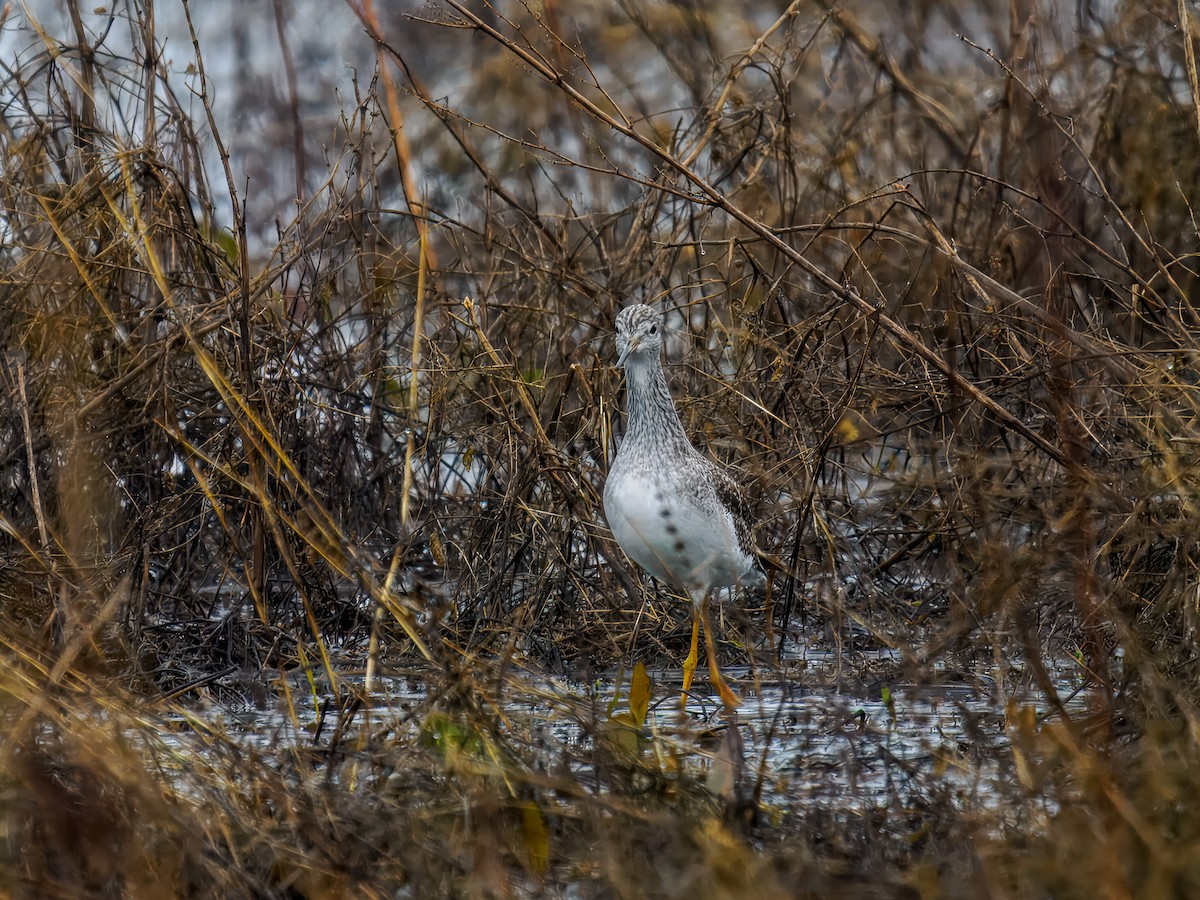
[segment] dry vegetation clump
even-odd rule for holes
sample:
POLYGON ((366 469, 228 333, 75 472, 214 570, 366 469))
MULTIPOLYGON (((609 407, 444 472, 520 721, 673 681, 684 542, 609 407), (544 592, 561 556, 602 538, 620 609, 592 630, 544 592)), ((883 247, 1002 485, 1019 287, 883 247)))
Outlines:
POLYGON ((220 50, 192 29, 192 59, 167 61, 150 5, 87 12, 71 0, 63 35, 41 29, 3 69, 0 142, 0 711, 7 729, 0 884, 12 896, 1091 896, 1187 897, 1199 891, 1200 670, 1197 666, 1200 324, 1195 309, 1200 96, 1195 15, 1183 4, 827 4, 441 3, 386 19, 352 2, 376 65, 322 113, 301 108, 285 16, 278 12, 285 132, 262 149, 285 174, 274 221, 255 217, 204 61, 220 50), (670 676, 688 640, 688 609, 623 559, 597 512, 620 418, 611 336, 615 312, 635 300, 667 309, 669 369, 685 426, 706 452, 741 469, 759 501, 767 590, 722 611, 720 652, 755 696, 740 722, 672 717, 673 688, 651 684, 637 661, 670 676))

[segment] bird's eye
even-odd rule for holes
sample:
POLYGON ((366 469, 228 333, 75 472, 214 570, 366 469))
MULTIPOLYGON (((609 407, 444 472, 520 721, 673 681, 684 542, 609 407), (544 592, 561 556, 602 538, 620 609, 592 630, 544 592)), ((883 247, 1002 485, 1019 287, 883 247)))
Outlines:
POLYGON ((653 335, 658 333, 657 332, 657 325, 651 325, 649 329, 649 334, 653 335))

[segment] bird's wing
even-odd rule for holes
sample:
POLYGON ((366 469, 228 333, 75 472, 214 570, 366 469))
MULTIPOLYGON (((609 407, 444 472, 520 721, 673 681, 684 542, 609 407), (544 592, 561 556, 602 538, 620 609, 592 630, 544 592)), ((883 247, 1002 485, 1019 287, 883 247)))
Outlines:
POLYGON ((740 549, 743 553, 752 558, 756 555, 756 545, 753 532, 754 516, 750 501, 745 491, 728 473, 722 465, 706 460, 711 468, 713 485, 720 503, 731 512, 740 549))

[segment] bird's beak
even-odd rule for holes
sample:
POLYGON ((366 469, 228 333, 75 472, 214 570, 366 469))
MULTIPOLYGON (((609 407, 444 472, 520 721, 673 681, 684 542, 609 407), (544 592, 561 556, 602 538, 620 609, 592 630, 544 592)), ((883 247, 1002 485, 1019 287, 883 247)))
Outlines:
POLYGON ((623 348, 618 348, 620 351, 616 363, 617 367, 624 367, 626 361, 630 354, 636 350, 639 342, 636 338, 630 338, 625 344, 623 348))

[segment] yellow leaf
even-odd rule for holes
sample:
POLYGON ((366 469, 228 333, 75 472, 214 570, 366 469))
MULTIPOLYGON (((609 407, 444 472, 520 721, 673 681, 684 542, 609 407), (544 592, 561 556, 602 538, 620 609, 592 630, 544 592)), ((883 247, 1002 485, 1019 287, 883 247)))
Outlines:
POLYGON ((1031 705, 1019 706, 1011 699, 1006 706, 1006 725, 1010 738, 1010 751, 1013 757, 1015 773, 1018 781, 1025 790, 1033 792, 1038 789, 1037 763, 1033 756, 1037 726, 1036 709, 1031 705))
POLYGON ((430 532, 429 543, 428 541, 430 553, 437 565, 444 568, 446 564, 446 555, 441 540, 436 532, 430 532))
POLYGON ((651 691, 651 682, 643 663, 639 661, 635 666, 632 678, 629 699, 632 718, 638 727, 644 725, 648 710, 651 691))
POLYGON ((530 867, 539 876, 545 873, 549 859, 549 836, 544 819, 538 807, 532 803, 525 803, 522 808, 523 835, 529 856, 530 867))
POLYGON ((842 443, 852 443, 864 437, 865 433, 871 429, 862 416, 854 410, 847 409, 834 428, 835 433, 842 443))

